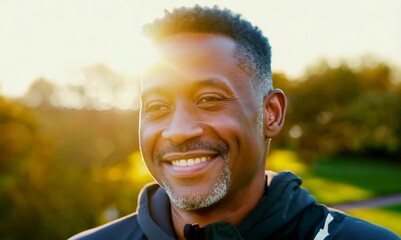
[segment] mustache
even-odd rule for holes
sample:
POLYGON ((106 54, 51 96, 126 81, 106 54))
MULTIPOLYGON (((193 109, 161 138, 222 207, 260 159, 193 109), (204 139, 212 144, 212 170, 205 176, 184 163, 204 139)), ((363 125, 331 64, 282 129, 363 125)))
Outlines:
POLYGON ((222 155, 227 155, 228 153, 228 148, 227 144, 221 142, 217 143, 211 143, 211 142, 199 139, 192 139, 180 144, 176 144, 172 142, 167 146, 162 149, 155 151, 155 156, 159 159, 161 159, 163 155, 164 155, 171 152, 185 152, 189 151, 206 150, 213 151, 217 152, 222 155))

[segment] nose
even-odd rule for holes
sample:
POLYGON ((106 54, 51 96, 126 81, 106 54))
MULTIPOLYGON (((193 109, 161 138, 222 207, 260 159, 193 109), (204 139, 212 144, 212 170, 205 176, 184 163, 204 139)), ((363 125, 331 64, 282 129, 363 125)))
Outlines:
POLYGON ((179 144, 183 143, 188 140, 202 135, 204 131, 202 126, 198 122, 196 118, 196 114, 190 110, 183 107, 176 107, 176 108, 172 116, 171 121, 169 125, 162 133, 162 137, 169 140, 179 144))

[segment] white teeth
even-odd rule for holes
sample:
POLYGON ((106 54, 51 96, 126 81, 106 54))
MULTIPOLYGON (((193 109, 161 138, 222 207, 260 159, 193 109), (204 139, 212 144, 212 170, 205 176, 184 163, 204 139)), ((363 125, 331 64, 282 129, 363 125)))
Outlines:
POLYGON ((207 157, 202 157, 191 159, 184 159, 176 160, 172 161, 172 165, 177 166, 190 166, 204 162, 209 160, 213 157, 209 156, 207 157))

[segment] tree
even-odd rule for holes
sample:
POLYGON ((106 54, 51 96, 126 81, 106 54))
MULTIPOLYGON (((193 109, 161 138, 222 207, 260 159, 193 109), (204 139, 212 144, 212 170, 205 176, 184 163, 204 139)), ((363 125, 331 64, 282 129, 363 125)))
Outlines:
POLYGON ((363 64, 357 69, 349 67, 345 62, 336 67, 330 67, 326 62, 322 62, 315 67, 311 69, 302 81, 297 82, 288 95, 291 107, 290 111, 292 122, 298 126, 302 135, 292 143, 302 152, 313 152, 326 155, 345 154, 375 154, 379 156, 392 156, 400 154, 400 136, 397 132, 399 128, 399 113, 395 106, 398 106, 401 99, 396 91, 395 83, 391 78, 391 68, 383 63, 371 64, 363 64))
POLYGON ((46 78, 41 77, 33 81, 26 93, 25 92, 24 101, 30 106, 36 106, 49 107, 53 105, 54 101, 55 94, 56 88, 51 81, 46 79, 46 78))

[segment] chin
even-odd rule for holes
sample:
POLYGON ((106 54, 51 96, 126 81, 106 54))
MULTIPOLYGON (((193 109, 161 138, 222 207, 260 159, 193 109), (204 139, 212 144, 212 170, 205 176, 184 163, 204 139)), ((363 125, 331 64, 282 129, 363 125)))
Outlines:
POLYGON ((170 199, 171 203, 177 207, 188 211, 192 211, 204 209, 216 204, 217 203, 226 196, 228 192, 231 185, 231 173, 228 166, 223 168, 213 186, 207 189, 199 191, 193 188, 189 190, 191 192, 185 192, 177 191, 166 179, 162 179, 162 185, 165 189, 170 199))

